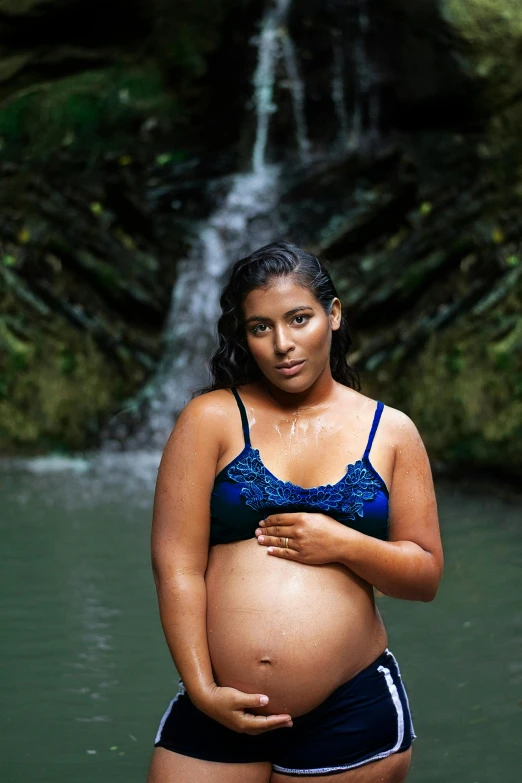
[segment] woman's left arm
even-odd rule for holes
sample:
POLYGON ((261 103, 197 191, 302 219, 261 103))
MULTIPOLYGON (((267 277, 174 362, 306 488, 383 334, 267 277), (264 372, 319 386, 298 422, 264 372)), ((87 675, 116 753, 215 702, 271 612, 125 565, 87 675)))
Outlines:
POLYGON ((269 554, 310 564, 341 562, 384 594, 394 597, 411 600, 430 601, 435 597, 443 571, 443 555, 431 469, 425 447, 415 425, 405 414, 395 410, 389 426, 393 431, 396 448, 389 504, 389 533, 387 542, 359 532, 322 514, 282 514, 269 517, 256 532, 259 542, 269 547, 269 554))

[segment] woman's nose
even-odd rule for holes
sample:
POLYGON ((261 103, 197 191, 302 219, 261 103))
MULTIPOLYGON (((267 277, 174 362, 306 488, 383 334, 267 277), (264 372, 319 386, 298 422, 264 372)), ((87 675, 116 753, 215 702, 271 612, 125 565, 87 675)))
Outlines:
POLYGON ((291 335, 283 328, 274 328, 274 348, 276 353, 283 354, 287 353, 295 347, 294 342, 291 335))

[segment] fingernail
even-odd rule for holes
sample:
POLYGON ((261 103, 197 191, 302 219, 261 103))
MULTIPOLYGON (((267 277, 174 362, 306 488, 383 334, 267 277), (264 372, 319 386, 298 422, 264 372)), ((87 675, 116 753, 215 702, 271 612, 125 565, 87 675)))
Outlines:
POLYGON ((263 520, 261 521, 259 522, 261 523, 259 523, 262 528, 265 524, 265 521, 263 520))
POLYGON ((268 553, 272 553, 273 551, 273 547, 268 547, 267 551, 268 553))
POLYGON ((260 696, 260 704, 264 705, 268 704, 269 699, 267 698, 269 697, 262 695, 264 696, 260 696))
POLYGON ((284 727, 292 727, 293 725, 293 723, 291 722, 284 724, 284 727))
POLYGON ((261 528, 257 528, 255 531, 255 535, 258 536, 262 531, 259 529, 261 528))
POLYGON ((259 535, 258 537, 258 541, 263 542, 264 542, 265 538, 263 535, 259 535))

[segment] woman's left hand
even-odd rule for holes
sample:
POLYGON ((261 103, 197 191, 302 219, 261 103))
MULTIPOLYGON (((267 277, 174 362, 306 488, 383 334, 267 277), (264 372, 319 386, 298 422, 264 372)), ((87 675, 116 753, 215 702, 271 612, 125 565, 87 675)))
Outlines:
POLYGON ((259 523, 260 527, 256 529, 255 534, 260 545, 268 547, 268 554, 287 559, 309 564, 321 564, 336 562, 339 552, 339 537, 346 528, 332 518, 320 513, 297 512, 269 515, 259 523))

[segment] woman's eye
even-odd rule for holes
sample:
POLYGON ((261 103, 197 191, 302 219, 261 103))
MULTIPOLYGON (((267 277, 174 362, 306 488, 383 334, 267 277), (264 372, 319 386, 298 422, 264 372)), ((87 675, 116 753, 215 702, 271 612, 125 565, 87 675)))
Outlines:
MULTIPOLYGON (((295 322, 298 327, 305 324, 310 320, 310 316, 303 314, 295 315, 291 322, 295 322), (295 319, 303 319, 299 321, 295 319)), ((266 324, 258 324, 251 328, 251 333, 255 335, 260 334, 265 334, 270 327, 266 324)))

